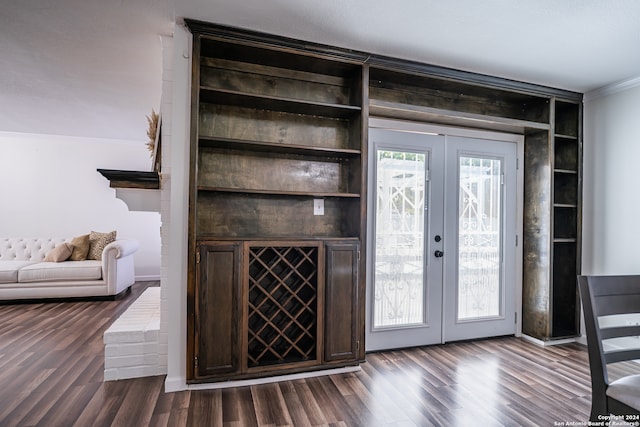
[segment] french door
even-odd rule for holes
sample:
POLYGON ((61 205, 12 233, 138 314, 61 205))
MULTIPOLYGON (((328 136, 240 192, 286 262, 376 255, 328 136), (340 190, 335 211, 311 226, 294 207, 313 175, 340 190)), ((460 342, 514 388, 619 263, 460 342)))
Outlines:
POLYGON ((517 205, 516 142, 439 133, 430 133, 371 128, 369 136, 370 178, 369 275, 367 282, 367 328, 366 347, 367 351, 447 342, 457 340, 513 334, 516 330, 515 315, 516 265, 517 205))

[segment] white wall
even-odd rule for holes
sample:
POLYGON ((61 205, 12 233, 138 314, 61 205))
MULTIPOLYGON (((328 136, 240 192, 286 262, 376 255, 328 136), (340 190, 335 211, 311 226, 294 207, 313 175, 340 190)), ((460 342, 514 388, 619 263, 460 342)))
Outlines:
POLYGON ((585 96, 584 170, 583 203, 583 274, 640 274, 640 80, 601 89, 585 96))
POLYGON ((109 188, 109 182, 97 172, 97 168, 114 169, 150 170, 151 164, 145 141, 131 141, 0 132, 0 237, 71 237, 95 231, 105 232, 117 229, 117 236, 136 238, 140 243, 140 249, 135 255, 135 273, 138 280, 157 280, 160 275, 160 214, 151 212, 129 212, 125 203, 115 197, 115 190, 109 188))
POLYGON ((161 335, 167 333, 167 375, 164 389, 168 392, 186 389, 186 357, 187 341, 186 336, 187 254, 188 206, 189 153, 190 139, 190 123, 191 33, 181 24, 177 24, 174 30, 171 59, 167 50, 165 53, 163 102, 163 117, 170 121, 166 128, 167 121, 163 121, 163 151, 162 224, 163 270, 161 284, 161 335), (169 59, 172 63, 166 64, 169 59))

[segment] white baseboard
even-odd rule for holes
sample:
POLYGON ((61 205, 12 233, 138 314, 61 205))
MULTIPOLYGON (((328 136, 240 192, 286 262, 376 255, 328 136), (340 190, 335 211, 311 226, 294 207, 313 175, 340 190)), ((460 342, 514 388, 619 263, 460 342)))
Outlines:
POLYGON ((575 342, 577 341, 576 338, 572 338, 553 340, 544 341, 524 334, 522 334, 522 338, 528 341, 540 346, 545 347, 564 344, 575 342))
POLYGON ((583 345, 587 346, 587 341, 586 336, 580 336, 576 338, 576 342, 583 345))
POLYGON ((184 377, 171 377, 167 376, 165 380, 165 393, 177 392, 180 391, 187 390, 187 386, 184 377))
POLYGON ((136 282, 155 281, 159 281, 161 280, 161 276, 159 275, 142 275, 140 276, 135 276, 135 280, 136 282))
POLYGON ((340 374, 361 371, 361 366, 348 367, 315 371, 293 374, 274 376, 269 377, 252 379, 231 381, 225 381, 214 383, 192 384, 186 384, 184 378, 171 378, 167 377, 165 381, 165 392, 172 392, 186 390, 210 390, 237 387, 265 384, 276 382, 287 381, 330 375, 340 374))

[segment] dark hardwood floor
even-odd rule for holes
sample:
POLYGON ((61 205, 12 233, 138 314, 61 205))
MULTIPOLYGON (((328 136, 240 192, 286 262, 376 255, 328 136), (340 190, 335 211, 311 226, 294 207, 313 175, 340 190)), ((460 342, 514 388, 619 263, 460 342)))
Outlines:
MULTIPOLYGON (((552 426, 556 423, 587 421, 590 405, 590 385, 586 348, 573 344, 542 348, 517 338, 502 338, 369 354, 360 372, 223 390, 164 393, 164 377, 152 377, 103 383, 103 333, 114 319, 148 286, 158 282, 137 283, 130 294, 116 301, 87 301, 0 305, 0 426, 237 426, 500 426, 552 426)), ((635 366, 619 367, 619 373, 627 372, 635 366)))

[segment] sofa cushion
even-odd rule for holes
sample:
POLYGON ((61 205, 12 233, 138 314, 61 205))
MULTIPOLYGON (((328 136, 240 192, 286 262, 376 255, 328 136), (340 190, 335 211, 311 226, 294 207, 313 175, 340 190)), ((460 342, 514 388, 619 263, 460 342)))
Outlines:
POLYGON ((35 264, 35 262, 20 260, 22 261, 17 261, 4 261, 0 262, 0 283, 14 283, 18 282, 18 270, 23 267, 27 266, 31 264, 35 264))
POLYGON ((115 241, 116 237, 116 231, 112 231, 107 233, 103 233, 91 231, 90 234, 90 243, 89 252, 87 258, 94 260, 101 260, 103 250, 111 242, 115 241))
POLYGON ((77 261, 86 260, 89 251, 90 243, 90 234, 85 234, 87 235, 78 236, 71 239, 70 244, 72 245, 73 249, 72 253, 69 260, 73 261, 77 261))
POLYGON ((37 263, 21 268, 18 272, 18 282, 25 283, 29 282, 46 281, 88 280, 94 280, 101 279, 102 275, 102 266, 100 261, 86 260, 88 261, 68 261, 60 263, 37 263))
POLYGON ((48 252, 44 259, 45 262, 60 262, 64 261, 68 259, 72 253, 72 246, 68 243, 62 243, 54 248, 54 249, 48 252))

